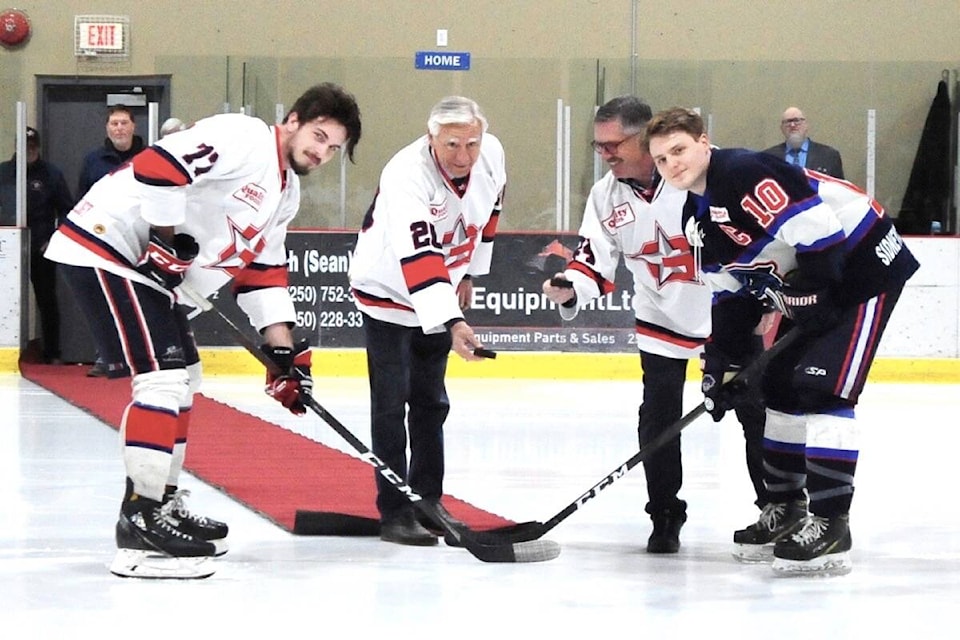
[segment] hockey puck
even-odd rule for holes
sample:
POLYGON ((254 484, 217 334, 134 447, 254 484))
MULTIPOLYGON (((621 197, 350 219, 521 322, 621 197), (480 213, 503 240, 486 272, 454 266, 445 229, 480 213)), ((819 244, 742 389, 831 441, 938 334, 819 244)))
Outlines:
POLYGON ((563 288, 573 288, 573 282, 566 279, 558 277, 554 277, 550 279, 550 285, 554 287, 563 288))
POLYGON ((491 350, 478 347, 473 349, 473 355, 483 358, 495 359, 497 356, 496 351, 491 350))

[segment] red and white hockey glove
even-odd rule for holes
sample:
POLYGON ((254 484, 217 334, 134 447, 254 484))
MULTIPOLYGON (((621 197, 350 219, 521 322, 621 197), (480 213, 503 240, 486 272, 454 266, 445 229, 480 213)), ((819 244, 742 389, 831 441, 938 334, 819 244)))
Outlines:
POLYGON ((303 415, 306 411, 306 407, 301 395, 310 396, 313 385, 311 374, 311 350, 307 340, 302 340, 292 348, 263 345, 260 348, 278 367, 282 374, 276 375, 267 370, 265 392, 282 404, 286 408, 296 415, 303 415))
POLYGON ((172 245, 163 240, 155 231, 151 230, 148 244, 136 267, 138 271, 150 278, 165 288, 171 290, 182 283, 186 273, 199 252, 199 246, 193 237, 188 234, 179 233, 174 236, 172 245))

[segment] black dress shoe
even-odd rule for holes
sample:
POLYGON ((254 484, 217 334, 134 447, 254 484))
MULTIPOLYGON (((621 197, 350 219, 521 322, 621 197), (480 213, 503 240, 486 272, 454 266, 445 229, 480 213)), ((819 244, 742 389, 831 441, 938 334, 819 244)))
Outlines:
MULTIPOLYGON (((419 509, 416 509, 416 516, 419 523, 428 531, 439 537, 443 537, 447 546, 456 547, 462 547, 463 545, 457 538, 448 533, 444 527, 430 516, 419 509)), ((427 502, 433 506, 445 520, 447 523, 455 528, 466 529, 467 525, 450 514, 439 500, 428 500, 427 502)))
POLYGON ((673 510, 667 510, 651 515, 654 530, 648 540, 646 551, 650 553, 661 554, 669 554, 678 553, 680 546, 679 533, 687 518, 685 511, 673 510))
MULTIPOLYGON (((447 532, 441 523, 435 520, 420 509, 416 509, 416 517, 418 522, 426 529, 435 535, 442 536, 447 532)), ((450 514, 439 500, 426 500, 425 502, 431 505, 447 523, 455 527, 466 528, 465 524, 450 514)))
POLYGON ((381 524, 380 535, 381 540, 398 544, 416 546, 433 546, 438 544, 438 537, 419 524, 412 509, 406 509, 400 513, 383 520, 381 524))

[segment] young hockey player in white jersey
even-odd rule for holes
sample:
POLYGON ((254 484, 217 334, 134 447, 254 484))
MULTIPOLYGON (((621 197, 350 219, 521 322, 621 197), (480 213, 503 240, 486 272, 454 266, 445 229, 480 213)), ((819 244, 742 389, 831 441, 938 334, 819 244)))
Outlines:
MULTIPOLYGON (((682 229, 681 216, 686 194, 661 181, 641 140, 645 124, 653 114, 647 104, 632 95, 612 99, 598 109, 594 119, 594 147, 611 169, 591 190, 580 229, 580 242, 572 260, 557 278, 573 286, 558 286, 557 279, 544 281, 543 292, 558 305, 562 318, 572 320, 583 306, 599 296, 612 292, 620 256, 633 276, 636 333, 643 374, 643 395, 638 431, 641 448, 682 417, 682 401, 688 360, 699 355, 710 333, 711 292, 700 282, 692 253, 682 229)), ((646 546, 649 553, 676 553, 680 548, 679 532, 687 517, 686 502, 677 497, 682 485, 681 445, 679 436, 644 462, 649 500, 645 509, 652 519, 653 531, 646 546)), ((746 439, 748 469, 761 508, 767 501, 761 470, 763 407, 746 401, 736 408, 746 439)), ((755 336, 757 352, 762 346, 759 336, 755 336)))
POLYGON ((693 110, 674 108, 657 114, 646 127, 649 150, 666 182, 690 192, 684 211, 685 231, 700 258, 702 273, 717 293, 713 316, 714 362, 707 361, 703 388, 713 412, 722 412, 743 388, 735 384, 720 385, 726 373, 723 355, 737 336, 749 331, 748 303, 776 309, 786 317, 782 327, 797 326, 802 335, 769 363, 759 383, 767 409, 764 443, 766 482, 774 498, 756 523, 735 534, 735 541, 742 550, 753 546, 759 559, 763 547, 772 547, 773 569, 785 573, 845 573, 851 569, 849 516, 860 444, 855 409, 885 327, 905 284, 919 266, 879 204, 850 183, 791 165, 767 154, 738 149, 712 149, 701 117, 693 110))
MULTIPOLYGON (((384 167, 375 198, 363 221, 349 275, 356 306, 363 312, 371 396, 372 451, 389 467, 402 474, 416 492, 440 506, 444 470, 443 425, 450 407, 445 388, 446 363, 451 348, 467 361, 479 360, 473 349, 482 346, 462 314, 472 301, 472 277, 488 273, 506 179, 504 152, 500 142, 487 129, 487 122, 475 101, 457 96, 442 99, 430 112, 426 134, 398 152, 384 167), (409 470, 407 463, 407 427, 411 452, 409 470)), ((377 473, 377 502, 381 523, 381 539, 399 544, 434 545, 438 538, 421 524, 409 501, 377 473)), ((438 532, 439 524, 427 521, 425 525, 438 532)))
POLYGON ((359 110, 353 97, 334 84, 320 84, 306 91, 295 103, 281 125, 268 126, 260 120, 237 114, 216 115, 164 138, 97 182, 76 206, 52 238, 45 256, 56 262, 89 321, 99 352, 110 362, 125 362, 132 373, 132 397, 120 423, 127 484, 116 529, 117 553, 110 570, 121 577, 194 578, 213 574, 210 557, 225 552, 226 524, 189 513, 177 481, 184 461, 193 395, 200 385, 201 366, 184 304, 175 289, 183 282, 205 297, 231 282, 238 303, 265 340, 262 348, 286 374, 268 377, 266 391, 294 413, 305 413, 299 391, 311 388, 309 346, 293 343, 294 307, 287 291, 285 234, 299 207, 299 175, 304 175, 330 160, 341 147, 350 157, 361 133, 359 110))

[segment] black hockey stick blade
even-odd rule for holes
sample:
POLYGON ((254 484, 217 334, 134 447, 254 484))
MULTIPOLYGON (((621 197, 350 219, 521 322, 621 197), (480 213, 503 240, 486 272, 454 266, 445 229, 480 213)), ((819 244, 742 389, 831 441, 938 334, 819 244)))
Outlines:
MULTIPOLYGON (((558 557, 561 549, 558 543, 547 540, 534 540, 512 543, 503 541, 487 542, 477 539, 471 530, 460 527, 449 521, 431 504, 425 501, 395 472, 384 463, 360 440, 311 396, 301 391, 301 401, 329 425, 360 454, 360 459, 372 466, 411 502, 443 527, 446 534, 481 561, 493 563, 524 563, 548 561, 558 557)), ((270 371, 276 375, 281 374, 277 365, 250 340, 242 330, 211 302, 183 283, 179 290, 204 311, 213 311, 231 330, 239 344, 270 371)))
MULTIPOLYGON (((537 540, 555 527, 602 491, 610 486, 677 436, 683 430, 706 412, 706 406, 702 402, 671 425, 658 436, 649 442, 630 458, 550 519, 543 523, 532 521, 481 532, 484 541, 493 544, 496 540, 507 541, 516 544, 537 540)), ((746 381, 763 370, 769 362, 797 340, 801 334, 798 328, 794 328, 744 368, 733 378, 724 384, 729 384, 735 380, 746 381)))

